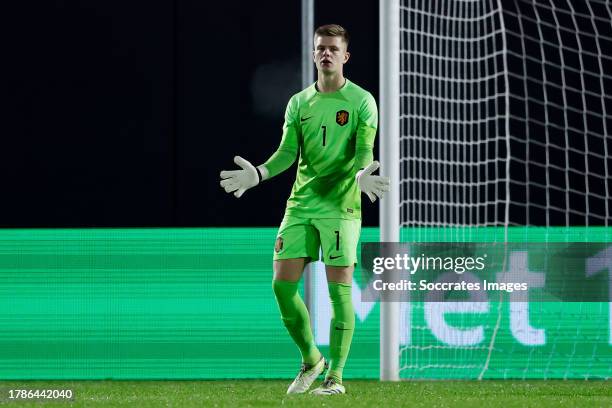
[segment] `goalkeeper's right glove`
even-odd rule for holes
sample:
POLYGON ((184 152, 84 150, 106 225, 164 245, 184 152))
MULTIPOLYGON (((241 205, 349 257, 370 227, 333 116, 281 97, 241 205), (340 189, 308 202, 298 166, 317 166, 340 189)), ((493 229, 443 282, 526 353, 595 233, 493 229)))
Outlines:
POLYGON ((385 192, 389 191, 389 187, 390 181, 389 177, 380 176, 371 174, 380 167, 380 163, 378 161, 374 161, 364 169, 360 170, 357 174, 356 177, 359 187, 362 192, 366 193, 372 202, 376 201, 376 198, 382 198, 384 193, 385 192))
POLYGON ((234 192, 235 197, 239 198, 243 195, 245 191, 259 184, 263 179, 267 178, 267 170, 262 166, 255 168, 250 162, 239 156, 234 156, 234 163, 241 167, 241 170, 221 171, 220 175, 221 179, 220 184, 225 190, 228 193, 234 192))

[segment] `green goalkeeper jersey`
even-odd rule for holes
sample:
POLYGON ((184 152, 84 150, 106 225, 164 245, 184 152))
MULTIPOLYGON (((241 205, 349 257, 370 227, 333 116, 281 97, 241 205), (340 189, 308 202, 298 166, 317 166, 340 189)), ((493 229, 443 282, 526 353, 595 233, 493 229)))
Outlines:
POLYGON ((361 194, 355 178, 356 172, 373 162, 373 148, 378 118, 375 100, 371 94, 347 79, 345 85, 334 93, 324 93, 318 92, 315 84, 294 95, 289 101, 285 114, 282 139, 279 148, 264 165, 272 177, 287 169, 299 157, 296 179, 287 203, 286 214, 306 218, 338 218, 361 219, 361 194))

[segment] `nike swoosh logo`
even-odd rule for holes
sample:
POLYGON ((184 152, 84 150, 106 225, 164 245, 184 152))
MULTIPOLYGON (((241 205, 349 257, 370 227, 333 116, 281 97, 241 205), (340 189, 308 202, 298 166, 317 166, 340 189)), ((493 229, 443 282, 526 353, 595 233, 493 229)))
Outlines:
POLYGON ((338 255, 340 256, 329 256, 330 261, 331 260, 336 259, 342 257, 342 255, 338 255))
POLYGON ((313 117, 311 116, 309 117, 303 118, 302 116, 301 121, 302 122, 303 122, 310 119, 311 118, 313 117))

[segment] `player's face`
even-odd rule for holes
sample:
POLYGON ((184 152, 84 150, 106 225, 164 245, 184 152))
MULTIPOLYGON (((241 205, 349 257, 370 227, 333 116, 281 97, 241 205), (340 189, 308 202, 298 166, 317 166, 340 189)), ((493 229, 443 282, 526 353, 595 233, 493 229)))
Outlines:
POLYGON ((318 71, 328 74, 339 72, 342 72, 342 67, 348 60, 350 55, 347 49, 347 45, 340 36, 316 36, 314 43, 315 49, 313 53, 313 58, 318 71))

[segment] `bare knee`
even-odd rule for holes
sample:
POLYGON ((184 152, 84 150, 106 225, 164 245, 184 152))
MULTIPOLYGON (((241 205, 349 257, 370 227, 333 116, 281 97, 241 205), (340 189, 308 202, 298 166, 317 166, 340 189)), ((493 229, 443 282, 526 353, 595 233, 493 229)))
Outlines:
POLYGON ((296 258, 292 259, 275 260, 273 263, 274 277, 275 280, 281 280, 294 282, 300 280, 304 269, 305 263, 305 258, 296 258))
POLYGON ((343 283, 352 283, 353 276, 354 266, 332 266, 326 265, 326 270, 327 280, 332 282, 343 283))

